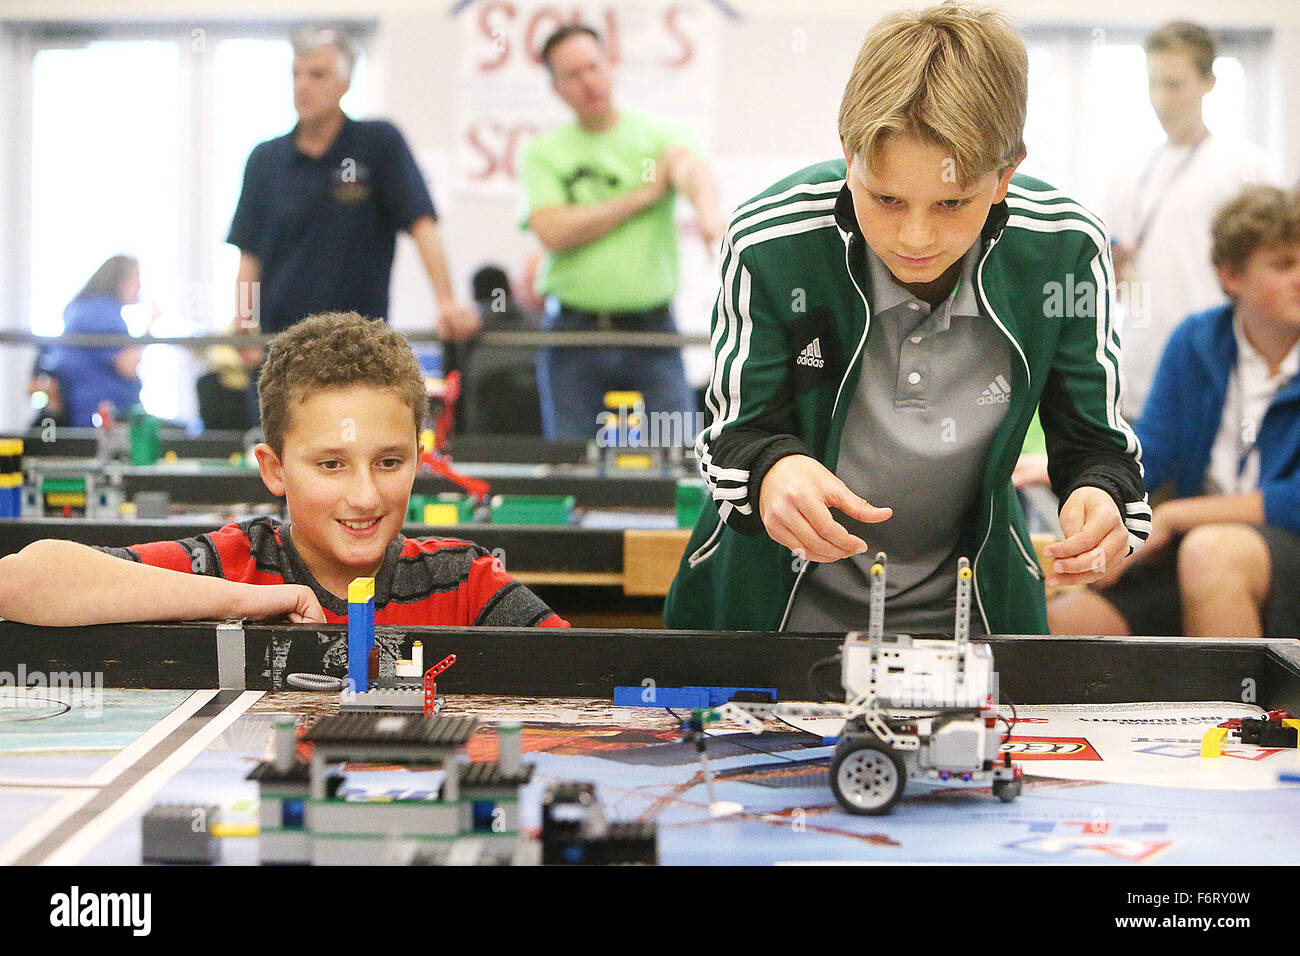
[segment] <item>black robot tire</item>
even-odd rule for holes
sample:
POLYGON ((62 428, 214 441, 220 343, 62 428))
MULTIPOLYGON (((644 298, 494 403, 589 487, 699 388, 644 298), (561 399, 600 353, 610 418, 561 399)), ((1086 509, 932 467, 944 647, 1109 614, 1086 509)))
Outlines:
POLYGON ((1020 795, 1022 788, 1022 779, 1015 779, 1011 780, 1001 780, 993 781, 992 794, 1003 802, 1010 802, 1016 799, 1020 795))

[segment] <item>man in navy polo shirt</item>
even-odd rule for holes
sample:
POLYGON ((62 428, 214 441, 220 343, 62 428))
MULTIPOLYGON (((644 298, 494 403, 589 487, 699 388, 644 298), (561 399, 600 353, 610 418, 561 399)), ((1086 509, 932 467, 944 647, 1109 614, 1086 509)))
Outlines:
POLYGON ((460 305, 452 289, 433 204, 414 159, 400 132, 387 121, 354 121, 341 111, 340 100, 349 87, 354 55, 350 41, 339 30, 311 29, 294 36, 294 104, 300 121, 289 134, 257 145, 247 163, 242 191, 227 240, 241 250, 238 278, 238 323, 241 328, 257 326, 266 333, 277 332, 316 312, 352 310, 371 317, 388 317, 390 276, 397 231, 405 231, 413 237, 430 278, 439 308, 437 331, 446 340, 473 337, 482 322, 477 313, 460 305))

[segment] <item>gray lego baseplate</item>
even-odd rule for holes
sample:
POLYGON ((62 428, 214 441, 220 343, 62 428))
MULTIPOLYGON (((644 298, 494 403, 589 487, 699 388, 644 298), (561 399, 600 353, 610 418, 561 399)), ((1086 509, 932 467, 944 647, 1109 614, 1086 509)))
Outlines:
MULTIPOLYGON (((411 713, 424 713, 424 690, 374 689, 362 692, 343 690, 339 696, 339 709, 341 713, 380 713, 384 712, 411 713)), ((435 698, 434 714, 438 713, 442 706, 442 698, 435 698)))

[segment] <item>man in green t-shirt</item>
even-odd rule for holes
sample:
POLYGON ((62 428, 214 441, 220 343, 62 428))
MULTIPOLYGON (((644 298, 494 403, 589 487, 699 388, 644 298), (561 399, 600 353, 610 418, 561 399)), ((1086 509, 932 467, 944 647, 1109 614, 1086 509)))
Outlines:
MULTIPOLYGON (((548 251, 537 277, 537 293, 546 299, 545 328, 564 331, 606 330, 660 332, 675 331, 670 305, 679 285, 674 200, 679 191, 694 204, 700 234, 710 251, 717 248, 727 225, 716 203, 713 181, 688 129, 678 122, 613 105, 611 61, 597 33, 587 26, 571 25, 558 29, 545 43, 540 55, 551 74, 553 90, 574 110, 576 120, 534 138, 524 150, 521 166, 524 193, 519 225, 534 231, 548 251)), ((538 356, 538 379, 546 437, 591 437, 607 391, 641 391, 647 412, 683 413, 691 423, 696 404, 685 379, 680 350, 616 349, 543 349, 538 356)))

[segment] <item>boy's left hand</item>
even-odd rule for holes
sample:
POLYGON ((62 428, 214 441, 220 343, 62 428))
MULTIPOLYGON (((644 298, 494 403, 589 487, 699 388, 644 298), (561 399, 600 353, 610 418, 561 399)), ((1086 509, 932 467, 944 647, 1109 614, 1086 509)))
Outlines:
POLYGON ((1097 487, 1080 487, 1070 495, 1060 513, 1060 523, 1066 539, 1051 544, 1043 549, 1044 556, 1054 560, 1045 583, 1052 587, 1085 584, 1101 579, 1123 561, 1128 551, 1128 531, 1123 522, 1118 508, 1110 494, 1097 487))

